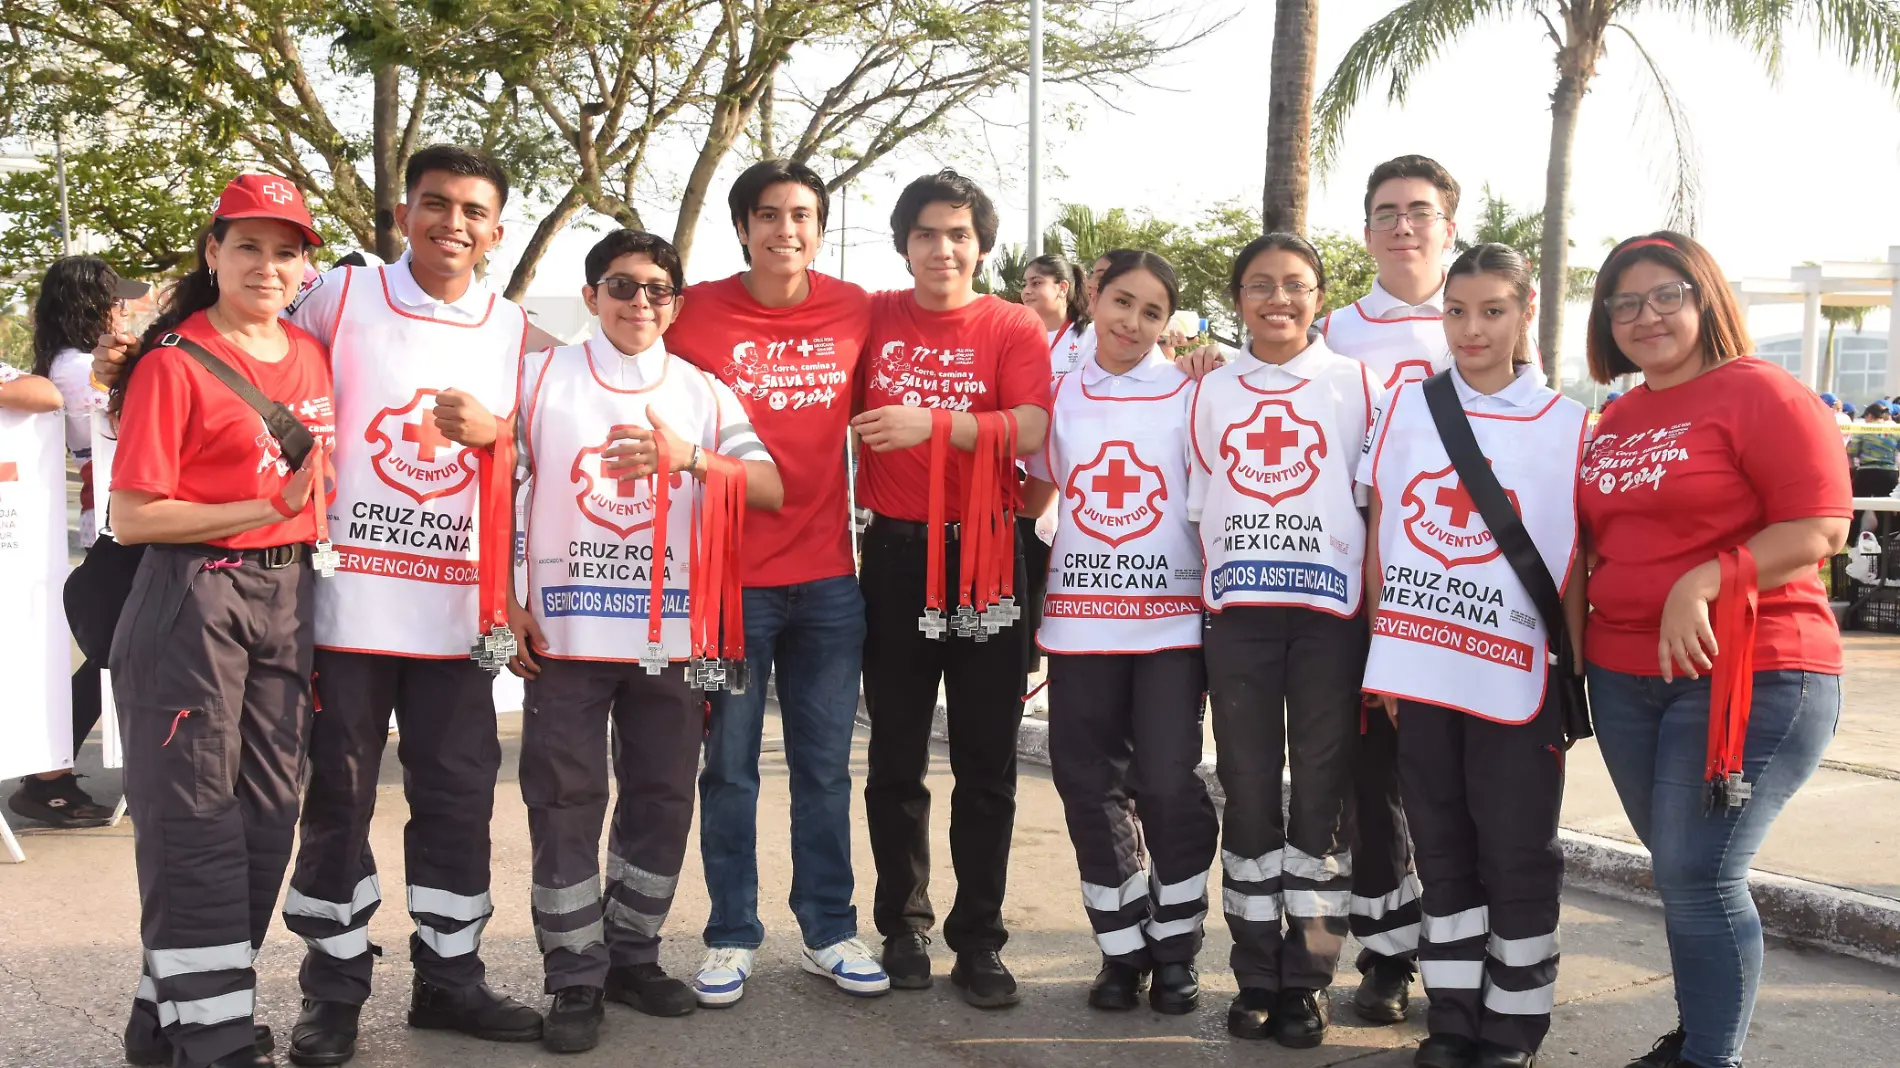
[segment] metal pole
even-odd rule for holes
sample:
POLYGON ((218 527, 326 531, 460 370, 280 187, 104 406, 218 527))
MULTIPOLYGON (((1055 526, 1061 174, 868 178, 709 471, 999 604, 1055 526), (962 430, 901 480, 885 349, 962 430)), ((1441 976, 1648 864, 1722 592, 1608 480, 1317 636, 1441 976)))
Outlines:
POLYGON ((56 176, 60 217, 62 255, 71 255, 71 228, 68 207, 66 174, 63 153, 63 138, 60 126, 55 125, 55 150, 56 176))
POLYGON ((1030 0, 1029 152, 1026 256, 1032 258, 1039 254, 1041 245, 1040 206, 1041 159, 1042 145, 1041 122, 1042 52, 1042 0, 1030 0))
POLYGON ((839 204, 840 212, 839 247, 840 256, 839 273, 840 280, 844 280, 846 276, 846 254, 848 250, 848 217, 849 185, 847 182, 840 190, 841 195, 839 204))

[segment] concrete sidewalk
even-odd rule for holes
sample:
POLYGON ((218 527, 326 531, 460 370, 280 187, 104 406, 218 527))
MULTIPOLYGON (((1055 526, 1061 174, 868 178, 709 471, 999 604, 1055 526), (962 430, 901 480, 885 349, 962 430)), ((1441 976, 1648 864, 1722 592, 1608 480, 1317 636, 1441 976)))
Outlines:
MULTIPOLYGON (((1355 976, 1348 970, 1331 994, 1338 1014, 1329 1046, 1302 1052, 1229 1039, 1223 1013, 1235 987, 1225 967, 1229 941, 1216 913, 1201 957, 1205 993, 1199 1013, 1183 1017, 1100 1014, 1085 1008, 1085 989, 1099 962, 1083 917, 1073 856, 1046 768, 1022 769, 1007 919, 1014 933, 1006 955, 1024 985, 1024 1005, 990 1014, 963 1006, 946 980, 951 956, 937 946, 938 986, 861 1002, 798 970, 796 933, 787 907, 786 772, 781 755, 765 757, 760 849, 762 914, 770 933, 745 1001, 730 1010, 659 1021, 610 1005, 601 1049, 559 1058, 532 1046, 498 1046, 405 1028, 407 922, 395 894, 372 922, 371 933, 389 954, 376 963, 376 995, 365 1011, 361 1068, 510 1068, 529 1065, 786 1066, 821 1068, 1099 1068, 1273 1064, 1295 1067, 1403 1068, 1420 1036, 1421 1004, 1403 1028, 1364 1027, 1345 1008, 1355 976)), ((95 831, 26 834, 29 863, 0 870, 0 1068, 92 1068, 119 1063, 118 1036, 137 976, 137 909, 129 826, 95 831)), ((1617 1068, 1675 1023, 1667 949, 1657 911, 1572 889, 1565 902, 1560 1003, 1542 1062, 1584 1068, 1617 1068)), ((1889 1063, 1900 1026, 1900 972, 1774 942, 1748 1049, 1750 1068, 1832 1068, 1889 1063)), ((494 887, 498 910, 484 940, 492 985, 540 1004, 540 973, 530 928, 525 814, 514 779, 518 717, 504 716, 507 755, 495 816, 494 887)), ((260 1017, 283 1038, 295 1017, 300 944, 278 926, 259 955, 260 1017)), ((696 935, 708 912, 695 844, 687 859, 662 958, 675 974, 691 971, 701 952, 696 935)), ((372 833, 388 886, 399 885, 403 806, 392 746, 372 833)), ((945 908, 955 889, 948 863, 947 763, 939 752, 935 765, 935 898, 945 908)), ((856 864, 867 941, 872 870, 859 819, 856 864)), ((117 776, 103 773, 88 782, 102 798, 116 796, 117 776)), ((96 769, 96 745, 82 759, 96 769)))

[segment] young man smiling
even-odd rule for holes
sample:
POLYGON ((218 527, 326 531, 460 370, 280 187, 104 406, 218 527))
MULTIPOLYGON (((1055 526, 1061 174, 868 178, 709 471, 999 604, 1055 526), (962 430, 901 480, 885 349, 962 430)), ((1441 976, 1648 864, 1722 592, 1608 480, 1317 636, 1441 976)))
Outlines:
POLYGON ((851 751, 865 623, 850 541, 845 441, 871 300, 860 287, 810 270, 822 242, 829 202, 822 179, 804 164, 770 159, 747 168, 732 185, 728 207, 749 268, 726 279, 689 286, 667 343, 673 351, 730 386, 780 466, 787 495, 781 510, 747 515, 744 614, 752 683, 744 694, 713 693, 700 790, 701 852, 711 907, 703 938, 709 950, 693 984, 700 1005, 717 1008, 740 1000, 765 933, 759 919, 756 852, 760 751, 768 681, 775 672, 791 797, 792 908, 803 937, 802 966, 857 996, 887 993, 890 981, 858 935, 851 856, 851 751))
MULTIPOLYGON (((1321 325, 1329 348, 1364 364, 1390 393, 1402 383, 1422 380, 1451 365, 1443 324, 1445 257, 1455 238, 1460 186, 1440 164, 1422 155, 1404 155, 1377 165, 1369 176, 1365 196, 1365 241, 1379 272, 1366 296, 1331 313, 1321 325)), ((1396 731, 1385 715, 1365 715, 1356 756, 1356 828, 1350 925, 1363 950, 1357 964, 1364 976, 1353 1001, 1356 1013, 1371 1023, 1397 1023, 1405 1017, 1417 952, 1421 888, 1413 868, 1412 846, 1399 796, 1396 731)))
MULTIPOLYGON (((865 349, 871 362, 860 383, 863 412, 851 420, 864 448, 858 475, 858 501, 873 513, 863 544, 861 581, 865 603, 864 691, 872 726, 865 804, 878 880, 873 917, 885 940, 881 962, 894 987, 919 989, 932 983, 927 932, 935 920, 928 894, 930 793, 925 783, 931 727, 940 681, 947 693, 953 775, 951 847, 958 892, 943 933, 957 960, 951 976, 971 1005, 1000 1008, 1017 1002, 1016 982, 998 955, 1008 936, 1001 917, 1015 805, 1016 741, 1025 686, 1027 629, 1019 624, 982 643, 958 636, 936 641, 918 629, 925 606, 933 410, 951 411, 946 506, 945 589, 958 588, 958 524, 979 430, 972 412, 1010 411, 1018 424, 1017 455, 1040 449, 1048 426, 1050 363, 1045 329, 1030 309, 974 292, 973 278, 994 245, 998 223, 993 203, 975 183, 951 170, 919 178, 904 189, 891 216, 893 242, 916 282, 913 289, 876 294, 865 349)), ((1016 586, 1025 589, 1020 552, 1016 554, 1016 586)), ((999 492, 1017 494, 1013 481, 999 492)))

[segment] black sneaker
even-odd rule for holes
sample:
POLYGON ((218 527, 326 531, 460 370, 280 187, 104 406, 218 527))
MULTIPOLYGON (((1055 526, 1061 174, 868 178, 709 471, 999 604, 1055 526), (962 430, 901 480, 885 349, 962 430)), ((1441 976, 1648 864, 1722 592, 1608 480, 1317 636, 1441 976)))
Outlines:
POLYGON ((97 804, 77 783, 78 775, 68 774, 51 779, 28 777, 22 779, 20 788, 7 800, 9 809, 19 815, 61 829, 68 829, 103 826, 110 821, 113 810, 97 804))
POLYGON ((1467 1037, 1447 1034, 1436 1034, 1428 1037, 1418 1047, 1413 1062, 1414 1068, 1473 1068, 1479 1047, 1477 1042, 1467 1037))
POLYGON ((437 987, 416 976, 413 983, 411 1006, 407 1018, 409 1026, 419 1029, 458 1031, 487 1041, 506 1042, 533 1042, 541 1037, 543 1022, 539 1012, 491 989, 484 984, 471 989, 458 991, 437 987))
POLYGON ((291 1034, 288 1056, 293 1064, 318 1068, 344 1064, 354 1056, 361 1006, 339 1002, 306 999, 302 1003, 300 1014, 291 1034))
POLYGON ((1409 985, 1413 976, 1413 965, 1404 958, 1382 957, 1377 958, 1365 973, 1353 999, 1354 1012, 1363 1020, 1376 1024, 1395 1024, 1403 1021, 1409 1004, 1409 985))
POLYGON ((1278 992, 1256 987, 1242 987, 1230 1005, 1227 1017, 1227 1029, 1234 1037, 1250 1040, 1264 1040, 1271 1034, 1273 1026, 1273 1015, 1277 1004, 1278 992))
POLYGON ((1482 1042, 1476 1059, 1472 1062, 1473 1068, 1535 1068, 1535 1054, 1488 1042, 1482 1042))
POLYGON ((982 949, 959 953, 950 977, 953 984, 961 988, 965 1002, 977 1008, 1003 1008, 1015 1005, 1019 1000, 1016 981, 994 949, 982 949))
POLYGON ((1106 1011, 1129 1011, 1138 1007, 1143 979, 1143 972, 1133 965, 1118 961, 1106 960, 1091 984, 1088 995, 1088 1004, 1094 1008, 1106 1011))
POLYGON ((648 1015, 659 1017, 676 1017, 692 1013, 697 1006, 697 998, 687 983, 667 975, 657 961, 635 965, 611 968, 606 979, 605 997, 630 1006, 648 1015))
POLYGON ((603 988, 592 986, 570 986, 556 991, 543 1026, 542 1041, 545 1048, 556 1053, 582 1052, 598 1045, 599 1031, 604 1015, 603 988))
POLYGON ((1330 1020, 1330 1006, 1324 992, 1306 988, 1285 988, 1280 991, 1274 1014, 1274 1039, 1286 1048, 1304 1049, 1317 1047, 1322 1043, 1330 1020))
POLYGON ((1679 1027, 1658 1039, 1648 1053, 1627 1064, 1625 1068, 1673 1068, 1682 1063, 1681 1056, 1686 1037, 1685 1032, 1679 1027))
POLYGON ((1156 965, 1153 971, 1149 994, 1150 1007, 1157 1012, 1170 1015, 1181 1015, 1193 1012, 1198 1004, 1199 989, 1197 972, 1192 962, 1169 962, 1156 965))
MULTIPOLYGON (((129 1026, 125 1034, 124 1049, 127 1064, 143 1066, 170 1066, 173 1062, 173 1047, 169 1041, 156 1032, 147 1033, 129 1026)), ((274 1051, 274 1038, 269 1027, 264 1025, 254 1025, 254 1048, 259 1055, 268 1055, 274 1051)))
POLYGON ((257 1051, 254 1046, 234 1051, 211 1062, 208 1068, 276 1068, 274 1060, 268 1055, 257 1051))
POLYGON ((931 943, 930 937, 919 931, 912 931, 885 939, 881 956, 881 965, 889 978, 892 987, 899 989, 929 989, 933 981, 928 947, 931 943))

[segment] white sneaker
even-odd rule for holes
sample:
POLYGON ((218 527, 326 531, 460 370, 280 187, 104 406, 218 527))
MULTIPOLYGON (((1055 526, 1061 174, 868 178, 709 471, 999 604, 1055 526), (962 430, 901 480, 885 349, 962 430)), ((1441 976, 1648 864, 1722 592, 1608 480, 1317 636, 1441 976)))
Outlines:
POLYGON ((710 948, 691 984, 698 1004, 703 1007, 714 1008, 732 1005, 743 997, 744 983, 754 969, 756 953, 753 949, 734 947, 710 948))
POLYGON ((877 958, 861 940, 854 937, 821 949, 804 948, 801 964, 806 971, 832 979, 841 990, 853 996, 873 997, 888 993, 890 981, 877 958))

